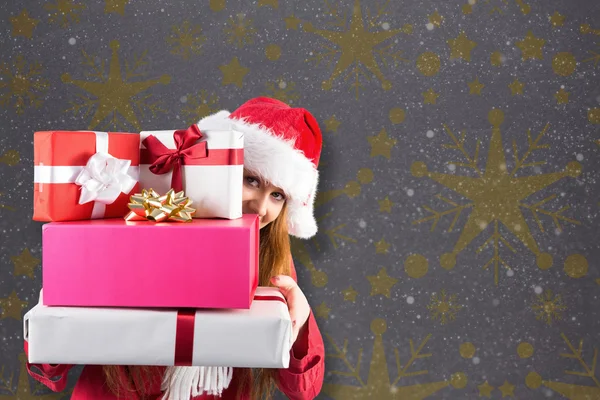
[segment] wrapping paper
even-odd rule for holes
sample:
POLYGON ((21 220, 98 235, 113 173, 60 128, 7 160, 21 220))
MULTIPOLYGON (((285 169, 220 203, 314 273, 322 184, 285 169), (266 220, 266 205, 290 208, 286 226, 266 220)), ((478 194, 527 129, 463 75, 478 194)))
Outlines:
POLYGON ((140 182, 143 188, 165 193, 176 184, 178 178, 182 183, 182 188, 175 188, 175 191, 183 190, 192 201, 196 212, 192 218, 221 218, 234 219, 242 217, 243 159, 243 133, 234 130, 231 123, 226 120, 218 123, 213 122, 206 126, 193 126, 187 129, 195 128, 200 132, 201 138, 195 142, 180 140, 178 147, 176 131, 171 130, 155 131, 142 131, 140 143, 141 149, 140 182), (152 152, 147 141, 149 137, 157 138, 160 143, 155 145, 152 152), (159 173, 152 171, 154 163, 167 160, 167 165, 161 165, 159 173), (170 157, 177 155, 177 165, 170 157), (174 176, 180 174, 180 178, 174 176))
POLYGON ((258 283, 259 229, 258 214, 244 214, 242 218, 233 220, 223 219, 194 219, 187 223, 139 221, 126 221, 122 218, 85 221, 53 222, 42 226, 42 275, 45 305, 61 306, 141 307, 237 308, 248 309, 258 283))
POLYGON ((194 310, 193 330, 178 329, 178 310, 155 309, 61 307, 47 307, 42 304, 42 293, 39 303, 24 315, 24 336, 28 346, 28 362, 33 363, 104 365, 158 365, 162 366, 183 365, 261 368, 288 368, 291 346, 292 330, 288 307, 278 288, 258 287, 250 310, 194 310))
POLYGON ((67 221, 119 217, 128 212, 129 194, 139 190, 139 157, 140 135, 131 133, 80 131, 41 131, 34 134, 34 208, 33 219, 37 221, 67 221))

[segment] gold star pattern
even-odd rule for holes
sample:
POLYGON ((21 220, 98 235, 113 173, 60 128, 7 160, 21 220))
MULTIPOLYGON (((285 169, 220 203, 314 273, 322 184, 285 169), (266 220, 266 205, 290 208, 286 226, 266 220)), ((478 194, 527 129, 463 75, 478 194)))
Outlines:
POLYGON ((50 22, 58 25, 63 28, 67 28, 70 23, 79 23, 82 10, 86 8, 85 4, 76 3, 75 0, 59 0, 55 4, 48 2, 44 3, 44 9, 48 11, 48 18, 50 22))
POLYGON ((505 380, 504 384, 498 388, 502 393, 502 398, 507 397, 514 397, 514 392, 515 386, 510 384, 509 382, 505 380))
POLYGON ((532 31, 528 31, 526 37, 522 40, 516 42, 516 46, 521 50, 522 56, 522 60, 524 61, 528 59, 543 59, 543 47, 546 41, 543 39, 537 38, 533 35, 532 31))
POLYGON ((556 99, 558 104, 567 104, 569 100, 569 92, 568 92, 563 88, 561 88, 554 96, 556 99))
POLYGON ((475 42, 468 39, 464 31, 462 31, 457 38, 453 39, 449 39, 447 42, 451 49, 450 60, 460 58, 470 62, 471 58, 471 52, 476 46, 475 42))
POLYGON ((351 285, 350 287, 343 291, 342 293, 344 297, 344 301, 348 301, 355 302, 358 293, 351 285))
POLYGON ((291 15, 283 19, 285 20, 286 28, 288 29, 297 30, 298 27, 301 21, 301 20, 292 15, 291 15))
POLYGON ((386 242, 384 238, 381 239, 381 240, 375 243, 376 253, 377 254, 383 254, 387 253, 389 248, 390 244, 386 242))
MULTIPOLYGON (((62 82, 76 86, 95 97, 91 98, 85 97, 84 101, 90 105, 88 111, 90 115, 94 105, 98 106, 87 129, 93 130, 103 121, 108 118, 114 126, 118 123, 117 114, 121 116, 138 131, 142 129, 133 106, 140 107, 144 105, 154 112, 162 111, 154 105, 144 103, 136 98, 136 96, 159 83, 165 85, 170 82, 170 76, 166 75, 146 81, 129 81, 131 75, 136 76, 136 67, 129 67, 130 63, 125 63, 127 72, 123 77, 118 51, 120 47, 119 41, 114 40, 109 43, 112 54, 109 66, 108 77, 104 77, 103 62, 99 65, 94 62, 94 72, 100 71, 98 75, 103 80, 99 81, 95 80, 87 81, 73 79, 68 72, 61 76, 62 82)), ((82 109, 81 105, 74 105, 70 110, 75 112, 82 109)), ((145 60, 142 56, 136 60, 136 64, 143 64, 145 60)))
POLYGON ((229 64, 221 65, 219 68, 223 74, 222 85, 223 86, 231 84, 234 84, 240 88, 242 88, 243 84, 243 79, 249 71, 249 69, 241 65, 237 57, 234 57, 229 64))
MULTIPOLYGON (((337 60, 334 70, 329 79, 323 82, 322 86, 324 90, 330 90, 333 85, 333 81, 354 65, 357 67, 361 64, 377 78, 381 83, 383 90, 390 90, 392 86, 392 82, 386 79, 380 69, 375 57, 375 46, 380 44, 402 32, 400 29, 391 29, 373 32, 365 27, 365 22, 363 18, 361 5, 359 0, 355 0, 352 10, 352 16, 348 29, 344 31, 339 31, 320 29, 315 28, 312 24, 308 23, 303 26, 305 31, 316 34, 333 43, 341 50, 337 51, 342 54, 337 60)), ((380 51, 381 55, 385 52, 380 51)))
POLYGON ((125 5, 127 5, 128 4, 130 0, 105 0, 105 8, 104 10, 105 14, 112 13, 117 13, 123 16, 125 11, 125 5))
POLYGON ((381 268, 378 274, 374 276, 366 276, 371 285, 371 291, 370 296, 378 295, 382 295, 388 298, 392 297, 391 296, 391 290, 394 285, 398 282, 398 280, 389 276, 386 271, 385 268, 381 268))
POLYGON ((22 301, 19 299, 15 290, 14 289, 9 296, 5 298, 0 298, 0 309, 3 311, 0 315, 0 319, 9 318, 13 318, 17 320, 21 320, 22 316, 22 312, 25 307, 27 307, 28 302, 22 301))
POLYGON ((488 384, 487 379, 484 383, 478 386, 479 391, 479 395, 480 397, 484 397, 491 398, 491 394, 494 389, 494 387, 488 384))
POLYGON ((40 21, 29 16, 28 12, 24 9, 19 15, 14 17, 10 17, 10 21, 12 25, 12 37, 23 36, 31 39, 35 28, 40 21))
POLYGON ((390 159, 391 155, 391 150, 397 142, 397 140, 389 137, 386 132, 385 128, 380 131, 379 135, 367 137, 367 139, 371 147, 371 157, 382 156, 387 157, 385 158, 390 159))
POLYGON ((516 77, 515 80, 510 84, 507 86, 510 88, 512 96, 513 95, 522 95, 523 93, 524 83, 520 82, 516 77))
POLYGON ((554 29, 555 28, 560 27, 564 25, 564 23, 565 17, 557 12, 556 10, 554 13, 549 19, 554 29))
POLYGON ((325 303, 326 302, 322 302, 320 305, 315 308, 315 313, 317 317, 323 318, 325 319, 329 318, 329 314, 331 310, 325 303))
POLYGON ((11 260, 14 265, 14 276, 19 276, 23 275, 27 276, 32 279, 34 278, 34 269, 41 263, 40 259, 33 257, 30 252, 28 248, 25 248, 19 256, 11 256, 11 260))
POLYGON ((467 15, 472 13, 473 9, 471 4, 467 3, 462 6, 462 10, 463 14, 467 15))
MULTIPOLYGON (((499 237, 497 225, 501 224, 537 257, 536 264, 540 269, 545 270, 552 266, 552 256, 540 249, 522 209, 530 205, 523 203, 525 199, 564 178, 580 176, 582 167, 576 160, 567 164, 563 170, 549 173, 528 175, 516 174, 530 164, 527 159, 531 151, 531 145, 536 146, 547 130, 549 125, 545 127, 536 139, 530 139, 530 148, 520 157, 514 152, 515 161, 512 170, 507 167, 506 157, 503 145, 500 127, 504 120, 504 112, 493 108, 488 114, 488 119, 492 127, 492 135, 490 139, 485 169, 483 170, 476 165, 472 167, 478 177, 440 173, 429 170, 424 162, 415 162, 411 167, 412 175, 418 177, 426 177, 448 188, 470 200, 470 213, 452 252, 443 254, 440 258, 441 267, 452 270, 456 264, 456 256, 487 228, 493 226, 495 238, 499 237)), ((500 261, 496 257, 494 261, 495 279, 497 285, 500 261)), ((565 220, 573 223, 571 218, 558 214, 565 220)), ((452 134, 455 140, 458 146, 458 139, 452 134)), ((489 268, 490 262, 485 268, 489 268)))
POLYGON ((340 120, 339 122, 333 114, 329 119, 325 121, 326 131, 331 132, 337 132, 337 130, 340 124, 341 124, 340 120))
POLYGON ((259 0, 258 3, 258 7, 267 6, 269 6, 275 9, 279 8, 278 7, 278 0, 259 0))
POLYGON ((435 26, 438 27, 440 27, 443 21, 443 17, 439 14, 437 10, 434 13, 428 17, 429 22, 435 26))
POLYGON ((422 93, 422 94, 424 98, 424 104, 436 104, 437 99, 439 96, 439 94, 434 91, 434 90, 430 88, 427 92, 422 93))
POLYGON ((501 67, 503 64, 503 56, 501 52, 497 51, 496 51, 491 54, 490 59, 492 66, 501 67))
POLYGON ((387 195, 384 200, 382 200, 378 201, 380 210, 380 212, 384 212, 391 213, 392 207, 394 205, 393 201, 392 203, 387 195))
POLYGON ((481 91, 484 87, 485 85, 479 82, 478 77, 473 81, 468 83, 469 89, 469 94, 481 95, 481 91))

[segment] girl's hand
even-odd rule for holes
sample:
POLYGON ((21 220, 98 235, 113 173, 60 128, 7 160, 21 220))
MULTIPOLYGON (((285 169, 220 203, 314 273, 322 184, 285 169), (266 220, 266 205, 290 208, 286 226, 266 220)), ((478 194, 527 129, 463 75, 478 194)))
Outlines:
POLYGON ((285 275, 278 275, 271 278, 271 282, 274 286, 278 287, 285 298, 287 302, 292 323, 292 343, 295 343, 301 329, 307 321, 310 314, 310 306, 304 294, 292 277, 285 275))

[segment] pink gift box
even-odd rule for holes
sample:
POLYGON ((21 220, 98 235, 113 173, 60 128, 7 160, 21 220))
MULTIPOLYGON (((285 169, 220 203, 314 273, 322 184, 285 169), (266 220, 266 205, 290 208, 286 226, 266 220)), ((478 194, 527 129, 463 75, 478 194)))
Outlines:
POLYGON ((257 214, 245 214, 239 219, 195 219, 190 223, 140 221, 128 222, 121 218, 97 220, 47 223, 43 227, 42 241, 44 306, 123 307, 231 308, 249 309, 258 283, 259 225, 257 214))

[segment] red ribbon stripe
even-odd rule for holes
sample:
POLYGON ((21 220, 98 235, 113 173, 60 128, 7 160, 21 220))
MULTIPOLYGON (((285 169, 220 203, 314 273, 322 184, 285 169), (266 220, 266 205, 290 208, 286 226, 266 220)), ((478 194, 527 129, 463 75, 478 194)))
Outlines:
MULTIPOLYGON (((177 314, 175 353, 175 357, 174 362, 175 366, 191 366, 193 358, 195 317, 196 311, 195 309, 180 309, 177 314)), ((286 305, 287 303, 283 297, 272 295, 254 295, 254 301, 279 301, 286 305)))

